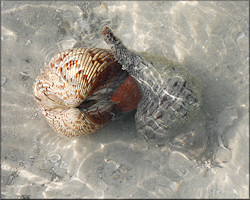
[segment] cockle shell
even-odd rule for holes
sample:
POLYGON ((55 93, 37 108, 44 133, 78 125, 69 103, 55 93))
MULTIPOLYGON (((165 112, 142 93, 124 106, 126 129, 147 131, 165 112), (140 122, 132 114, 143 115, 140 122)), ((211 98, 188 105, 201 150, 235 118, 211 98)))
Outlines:
MULTIPOLYGON (((121 66, 114 57, 110 50, 94 48, 93 49, 83 48, 74 48, 76 49, 67 50, 58 54, 52 58, 50 62, 37 78, 33 88, 36 102, 52 128, 60 134, 68 136, 75 136, 89 134, 94 132, 110 121, 117 110, 125 108, 130 111, 136 107, 140 99, 139 89, 131 91, 127 91, 125 97, 116 93, 117 88, 127 83, 126 79, 128 76, 127 72, 123 70, 121 66), (126 104, 121 103, 122 98, 131 97, 130 94, 132 95, 131 107, 126 104), (113 102, 111 98, 113 96, 120 100, 119 102, 113 102)), ((128 77, 128 82, 132 81, 128 77)))
POLYGON ((202 120, 202 114, 200 110, 201 101, 199 87, 189 73, 183 71, 183 69, 177 65, 167 63, 167 59, 163 62, 159 62, 160 64, 157 69, 154 65, 157 61, 156 59, 154 63, 148 62, 144 57, 134 53, 126 48, 120 39, 116 37, 108 27, 105 27, 102 33, 105 41, 111 48, 111 50, 115 57, 127 72, 134 78, 138 85, 142 94, 142 98, 137 107, 137 111, 135 117, 137 130, 147 138, 148 140, 160 142, 161 144, 167 142, 168 146, 183 153, 190 158, 200 161, 204 161, 210 159, 211 155, 211 151, 207 135, 205 133, 204 124, 202 120))

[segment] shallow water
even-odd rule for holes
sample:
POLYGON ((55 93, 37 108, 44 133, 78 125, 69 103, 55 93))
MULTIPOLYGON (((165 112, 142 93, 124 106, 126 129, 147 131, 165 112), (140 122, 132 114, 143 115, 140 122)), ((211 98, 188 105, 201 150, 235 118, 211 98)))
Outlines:
POLYGON ((49 2, 1 1, 2 43, 1 94, 2 105, 1 130, 1 198, 10 198, 136 198, 249 198, 249 118, 248 114, 249 104, 248 98, 249 76, 249 5, 248 1, 204 2, 189 1, 181 2, 166 1, 162 2, 120 2, 116 1, 98 2, 49 2), (35 105, 32 88, 35 79, 45 64, 58 51, 77 46, 108 48, 101 36, 102 29, 106 25, 110 26, 129 48, 139 52, 145 52, 170 58, 183 64, 204 86, 202 110, 206 117, 206 132, 220 145, 214 158, 222 165, 208 170, 177 152, 171 152, 166 146, 160 147, 150 145, 147 141, 136 132, 132 114, 125 119, 112 122, 92 135, 72 139, 58 136, 53 131, 35 105))

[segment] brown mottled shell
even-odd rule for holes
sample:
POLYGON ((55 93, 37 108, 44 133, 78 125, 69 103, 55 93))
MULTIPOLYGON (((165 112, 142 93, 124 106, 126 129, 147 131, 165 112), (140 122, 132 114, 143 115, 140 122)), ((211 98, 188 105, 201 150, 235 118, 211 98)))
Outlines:
POLYGON ((74 48, 76 49, 67 50, 58 54, 52 58, 50 62, 36 79, 34 86, 34 92, 36 101, 50 125, 52 127, 60 134, 68 136, 73 136, 89 134, 94 132, 105 124, 111 120, 114 108, 114 104, 110 99, 110 97, 127 76, 127 73, 123 70, 114 57, 110 50, 94 48, 93 49, 83 48, 74 48))

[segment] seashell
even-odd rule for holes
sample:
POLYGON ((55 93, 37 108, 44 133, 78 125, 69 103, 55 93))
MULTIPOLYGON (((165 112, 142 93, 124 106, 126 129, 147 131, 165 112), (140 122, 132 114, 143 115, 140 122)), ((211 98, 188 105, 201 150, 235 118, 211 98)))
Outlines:
POLYGON ((148 61, 142 56, 136 54, 126 48, 123 44, 120 39, 116 37, 110 29, 107 26, 102 33, 105 41, 111 48, 111 50, 117 60, 123 67, 136 81, 141 93, 142 97, 137 107, 137 111, 135 117, 137 130, 148 140, 160 143, 165 142, 173 149, 181 152, 191 159, 203 162, 211 158, 212 152, 207 135, 205 133, 204 125, 200 109, 201 101, 200 95, 201 91, 199 86, 192 76, 180 66, 164 59, 164 60, 155 59, 154 64, 148 61))
POLYGON ((128 76, 127 72, 123 70, 121 66, 114 57, 110 50, 94 48, 93 49, 83 48, 74 48, 76 49, 67 50, 54 56, 49 63, 37 78, 33 88, 35 96, 35 100, 42 112, 53 129, 60 134, 68 136, 75 136, 93 133, 111 120, 118 110, 124 110, 129 111, 135 109, 139 101, 135 96, 140 97, 139 90, 135 84, 132 88, 137 88, 137 90, 124 90, 121 96, 120 89, 116 92, 121 85, 125 85, 129 83, 136 84, 128 76), (130 105, 127 105, 123 98, 128 98, 131 100, 130 105), (112 101, 111 96, 114 96, 115 103, 112 101), (118 99, 121 101, 116 101, 118 99))

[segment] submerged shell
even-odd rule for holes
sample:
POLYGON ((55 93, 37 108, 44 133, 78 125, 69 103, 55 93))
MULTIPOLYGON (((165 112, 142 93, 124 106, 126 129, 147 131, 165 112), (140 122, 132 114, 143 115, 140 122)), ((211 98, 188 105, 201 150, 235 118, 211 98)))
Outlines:
POLYGON ((102 33, 105 41, 111 48, 112 53, 123 67, 137 82, 142 94, 142 98, 138 105, 135 119, 138 132, 142 134, 148 139, 162 143, 168 142, 166 143, 175 150, 182 151, 188 158, 204 161, 211 157, 211 151, 207 135, 206 136, 202 118, 202 114, 200 111, 200 90, 198 84, 195 84, 193 79, 190 74, 180 67, 166 60, 160 61, 157 65, 158 59, 154 60, 158 67, 154 66, 153 63, 149 63, 144 57, 138 55, 127 49, 119 39, 112 32, 107 26, 102 33))
POLYGON ((111 120, 116 104, 110 99, 117 89, 124 81, 128 77, 127 72, 123 70, 109 50, 95 48, 91 49, 85 48, 77 48, 62 52, 53 57, 49 64, 45 68, 37 78, 34 85, 34 92, 36 101, 50 125, 52 127, 59 133, 68 136, 72 136, 88 134, 95 132, 98 129, 111 120))

